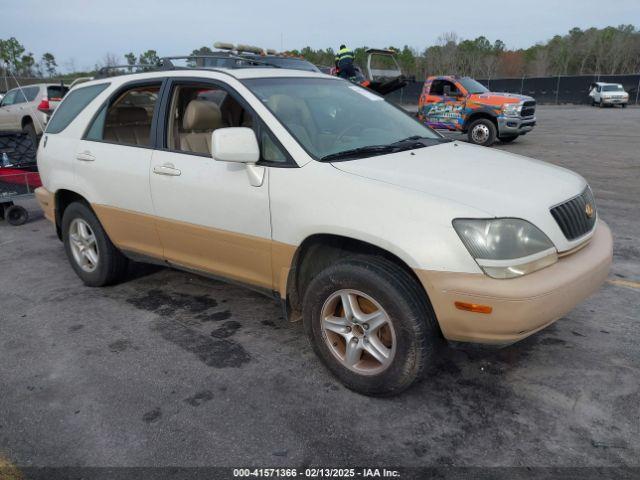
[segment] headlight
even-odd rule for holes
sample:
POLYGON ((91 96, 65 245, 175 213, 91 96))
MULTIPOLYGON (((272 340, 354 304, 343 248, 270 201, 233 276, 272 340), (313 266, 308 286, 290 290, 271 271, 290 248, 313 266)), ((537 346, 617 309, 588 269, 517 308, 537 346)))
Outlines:
POLYGON ((520 115, 522 108, 522 104, 514 103, 503 104, 503 111, 505 116, 511 116, 515 117, 520 115))
POLYGON ((536 227, 527 221, 515 218, 503 218, 499 219, 453 219, 453 226, 467 249, 485 273, 490 277, 503 279, 521 276, 535 271, 557 262, 557 252, 553 244, 545 234, 536 227))

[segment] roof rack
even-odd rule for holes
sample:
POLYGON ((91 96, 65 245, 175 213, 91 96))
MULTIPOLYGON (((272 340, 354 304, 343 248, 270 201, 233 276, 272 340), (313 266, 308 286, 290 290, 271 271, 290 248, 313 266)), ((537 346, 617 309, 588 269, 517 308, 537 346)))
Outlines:
MULTIPOLYGON (((276 68, 282 68, 280 65, 274 64, 265 59, 261 58, 258 54, 251 52, 244 52, 250 55, 235 54, 231 53, 173 56, 160 57, 158 64, 124 64, 101 67, 97 72, 95 76, 96 79, 123 74, 136 73, 164 70, 191 69, 197 69, 216 70, 216 67, 211 67, 198 65, 192 66, 175 66, 174 60, 192 60, 196 61, 200 59, 204 60, 209 59, 237 60, 246 64, 276 68), (109 72, 114 70, 118 72, 114 75, 110 75, 109 72), (131 69, 139 69, 141 71, 131 72, 131 69), (124 72, 121 70, 129 70, 124 72)), ((243 68, 242 65, 236 64, 226 68, 243 68)))
MULTIPOLYGON (((119 65, 106 66, 99 68, 94 78, 104 78, 110 76, 108 72, 112 70, 133 69, 133 68, 144 69, 147 71, 152 71, 157 70, 162 68, 161 65, 145 64, 123 64, 119 65)), ((133 73, 129 71, 128 73, 133 73)), ((139 73, 141 72, 134 72, 139 73)))

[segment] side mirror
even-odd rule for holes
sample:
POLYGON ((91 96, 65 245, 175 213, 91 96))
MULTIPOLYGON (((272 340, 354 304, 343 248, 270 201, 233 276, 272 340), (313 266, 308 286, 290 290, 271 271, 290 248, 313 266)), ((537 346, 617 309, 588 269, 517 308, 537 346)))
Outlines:
POLYGON ((211 143, 212 149, 212 156, 214 160, 250 164, 254 164, 258 162, 260 158, 260 152, 257 139, 253 130, 245 127, 231 127, 229 128, 220 128, 213 131, 211 143))
POLYGON ((241 163, 245 164, 249 182, 252 186, 257 187, 262 186, 264 180, 265 170, 263 166, 256 165, 260 158, 260 151, 256 135, 252 129, 244 127, 231 127, 217 129, 212 132, 211 146, 213 159, 219 161, 241 163))

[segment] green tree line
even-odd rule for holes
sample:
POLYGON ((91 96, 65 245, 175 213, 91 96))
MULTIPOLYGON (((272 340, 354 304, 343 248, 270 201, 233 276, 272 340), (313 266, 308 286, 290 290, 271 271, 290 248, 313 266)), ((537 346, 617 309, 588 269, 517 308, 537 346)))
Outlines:
MULTIPOLYGON (((564 35, 557 35, 548 41, 522 49, 510 49, 500 40, 491 41, 483 36, 472 39, 463 39, 454 32, 445 33, 440 36, 435 44, 425 47, 421 51, 406 45, 402 47, 387 47, 395 50, 401 67, 406 74, 420 79, 427 75, 448 74, 467 75, 480 78, 594 74, 624 74, 640 72, 640 30, 632 24, 613 27, 580 29, 574 28, 564 35)), ((17 76, 52 77, 56 75, 58 66, 52 53, 46 52, 38 60, 15 37, 0 41, 0 71, 4 74, 11 73, 17 76)), ((109 53, 96 62, 94 71, 100 68, 118 65, 128 65, 123 71, 135 71, 134 65, 156 65, 160 59, 156 49, 138 53, 130 52, 120 56, 109 53)), ((318 66, 333 66, 337 48, 314 49, 309 46, 286 53, 302 56, 318 66)), ((352 46, 357 64, 363 65, 366 58, 366 46, 352 46)), ((204 46, 193 50, 192 54, 210 54, 214 52, 213 47, 204 46)), ((72 63, 66 76, 76 76, 93 72, 75 72, 75 67, 72 63)))

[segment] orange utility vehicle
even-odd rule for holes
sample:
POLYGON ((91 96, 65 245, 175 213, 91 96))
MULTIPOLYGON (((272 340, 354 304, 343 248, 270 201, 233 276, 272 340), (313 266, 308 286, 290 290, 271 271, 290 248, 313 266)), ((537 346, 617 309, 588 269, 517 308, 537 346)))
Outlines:
POLYGON ((479 145, 490 146, 498 139, 505 143, 510 142, 532 130, 536 123, 535 111, 536 103, 532 97, 517 94, 492 92, 479 82, 469 77, 447 76, 431 76, 426 79, 419 101, 418 118, 427 125, 436 129, 462 132, 467 134, 470 142, 479 145))

